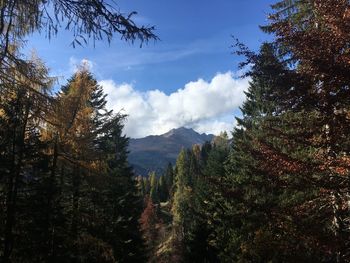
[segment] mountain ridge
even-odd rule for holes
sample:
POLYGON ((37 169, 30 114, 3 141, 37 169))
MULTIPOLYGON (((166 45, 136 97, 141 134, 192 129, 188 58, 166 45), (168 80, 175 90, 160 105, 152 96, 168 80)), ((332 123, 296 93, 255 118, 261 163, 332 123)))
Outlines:
POLYGON ((150 135, 143 138, 130 139, 129 148, 129 163, 133 166, 135 174, 138 175, 147 176, 148 172, 154 171, 159 174, 163 172, 169 162, 175 164, 177 156, 182 148, 189 148, 196 143, 201 145, 207 141, 211 141, 215 136, 212 134, 199 133, 191 128, 179 127, 160 135, 150 135))

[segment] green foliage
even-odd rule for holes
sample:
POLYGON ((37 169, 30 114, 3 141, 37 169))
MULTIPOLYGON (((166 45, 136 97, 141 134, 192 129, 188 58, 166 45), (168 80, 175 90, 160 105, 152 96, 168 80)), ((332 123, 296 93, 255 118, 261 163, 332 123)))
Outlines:
POLYGON ((159 203, 159 185, 157 175, 156 176, 155 172, 153 172, 149 174, 150 186, 150 197, 153 203, 159 203))
POLYGON ((183 234, 184 217, 187 209, 189 196, 191 190, 189 186, 190 179, 189 170, 189 166, 186 151, 182 150, 179 155, 177 159, 176 166, 176 170, 175 185, 176 190, 174 194, 173 212, 174 224, 179 227, 180 234, 183 234))
POLYGON ((164 201, 168 200, 168 188, 165 180, 165 176, 163 175, 161 175, 159 179, 158 184, 159 200, 162 202, 166 202, 164 201))
POLYGON ((291 160, 283 154, 300 156, 304 149, 298 153, 292 144, 287 151, 282 150, 289 146, 284 138, 274 131, 281 128, 289 122, 284 107, 284 100, 282 100, 282 92, 289 89, 292 85, 291 81, 287 81, 294 73, 287 68, 284 64, 277 59, 275 50, 272 45, 266 44, 260 49, 260 54, 255 57, 256 61, 249 74, 252 78, 247 95, 247 99, 242 108, 243 118, 237 120, 241 127, 236 129, 233 135, 233 146, 226 165, 227 175, 224 181, 224 185, 230 185, 224 196, 230 196, 225 213, 231 215, 228 220, 223 220, 222 225, 230 224, 229 231, 231 235, 227 236, 227 240, 223 240, 220 251, 227 251, 219 256, 226 260, 233 256, 237 261, 270 262, 278 261, 291 262, 303 260, 318 260, 317 254, 312 254, 306 242, 298 241, 293 237, 299 235, 291 232, 297 229, 291 222, 291 215, 287 215, 287 210, 296 204, 289 203, 289 207, 282 205, 284 200, 291 200, 299 194, 299 202, 306 202, 312 198, 313 189, 305 186, 306 195, 294 189, 297 179, 296 174, 290 178, 293 167, 286 167, 292 164, 285 160, 284 167, 275 168, 284 158, 291 160), (299 247, 299 252, 296 256, 288 247, 293 247, 296 242, 299 247), (282 169, 287 170, 286 178, 282 176, 282 169), (290 187, 290 191, 285 191, 285 187, 290 187))
POLYGON ((171 163, 169 163, 166 169, 165 176, 164 174, 165 180, 167 191, 167 197, 169 198, 171 197, 173 193, 174 181, 174 171, 173 167, 171 163))
POLYGON ((220 146, 214 147, 207 143, 200 149, 196 146, 191 150, 184 150, 179 154, 176 165, 175 190, 172 210, 173 216, 173 221, 174 249, 173 253, 180 258, 184 262, 217 262, 217 251, 212 242, 211 236, 214 232, 214 228, 210 222, 210 216, 208 208, 211 206, 216 207, 217 205, 212 198, 212 195, 217 186, 208 178, 219 178, 224 175, 223 164, 228 152, 228 143, 224 144, 224 138, 222 138, 220 146), (211 164, 215 164, 222 169, 220 172, 206 176, 209 159, 211 164), (212 160, 214 149, 221 148, 225 153, 220 160, 212 160))
POLYGON ((8 167, 1 165, 4 177, 0 184, 6 195, 1 194, 2 213, 0 217, 3 223, 0 229, 0 235, 3 242, 0 249, 3 262, 87 262, 116 262, 143 262, 145 258, 143 242, 138 226, 138 220, 142 210, 142 200, 137 194, 136 183, 127 161, 127 150, 128 140, 122 133, 124 115, 114 115, 105 109, 105 94, 89 72, 82 70, 74 75, 57 98, 46 99, 47 94, 43 93, 40 101, 32 101, 38 97, 25 95, 32 90, 19 88, 14 97, 12 92, 17 87, 11 87, 8 93, 1 93, 1 134, 10 139, 2 142, 1 163, 8 163, 8 167), (44 112, 45 118, 38 114, 43 106, 49 103, 50 111, 44 112), (11 120, 16 114, 18 122, 11 120))
POLYGON ((220 144, 211 146, 206 160, 203 164, 200 177, 196 180, 195 189, 195 201, 193 210, 195 215, 192 230, 192 235, 188 243, 190 253, 187 254, 191 261, 198 259, 202 262, 217 262, 219 253, 217 242, 222 240, 222 236, 216 236, 216 233, 219 229, 219 223, 218 219, 222 212, 223 199, 221 196, 222 180, 225 175, 224 166, 228 152, 228 141, 221 137, 220 144))

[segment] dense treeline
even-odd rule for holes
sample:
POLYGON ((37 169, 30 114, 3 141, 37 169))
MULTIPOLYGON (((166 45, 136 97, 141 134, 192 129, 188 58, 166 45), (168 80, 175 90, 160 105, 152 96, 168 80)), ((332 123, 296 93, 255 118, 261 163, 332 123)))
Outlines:
POLYGON ((172 194, 174 182, 174 171, 171 163, 169 163, 165 169, 164 174, 158 175, 154 172, 149 173, 147 177, 140 176, 137 178, 139 190, 141 195, 145 197, 149 196, 154 204, 160 203, 161 202, 165 202, 169 200, 172 194))

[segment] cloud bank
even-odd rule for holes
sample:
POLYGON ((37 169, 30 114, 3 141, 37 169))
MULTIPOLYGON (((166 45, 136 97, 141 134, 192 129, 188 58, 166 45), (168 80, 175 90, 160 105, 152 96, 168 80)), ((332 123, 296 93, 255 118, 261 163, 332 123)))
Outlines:
POLYGON ((244 92, 248 87, 248 79, 235 78, 235 74, 231 72, 219 73, 209 82, 202 79, 188 83, 182 88, 168 95, 159 90, 152 90, 145 92, 138 91, 130 84, 118 84, 111 80, 103 80, 99 82, 108 96, 107 98, 108 102, 107 106, 117 112, 127 113, 128 117, 125 127, 125 133, 132 138, 137 138, 149 135, 158 135, 164 133, 173 128, 177 128, 183 126, 191 128, 201 132, 217 134, 221 131, 231 131, 234 126, 234 113, 246 98, 244 92))

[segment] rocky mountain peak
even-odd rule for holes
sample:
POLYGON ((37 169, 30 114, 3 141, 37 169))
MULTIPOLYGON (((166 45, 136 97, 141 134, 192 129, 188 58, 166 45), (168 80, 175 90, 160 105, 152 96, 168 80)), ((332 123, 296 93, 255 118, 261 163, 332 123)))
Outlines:
POLYGON ((130 164, 134 167, 135 173, 146 176, 150 171, 162 172, 169 162, 175 164, 177 156, 182 148, 191 148, 195 144, 202 144, 213 139, 215 135, 200 134, 191 128, 181 127, 179 128, 173 129, 164 134, 148 136, 144 138, 134 139, 130 139, 129 150, 130 151, 129 158, 130 164))

